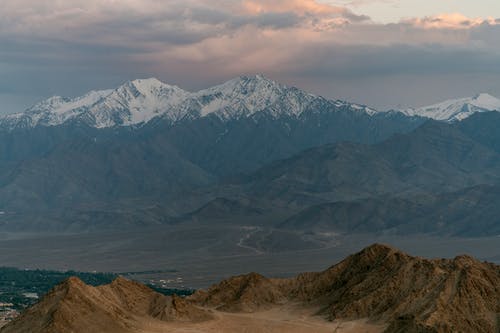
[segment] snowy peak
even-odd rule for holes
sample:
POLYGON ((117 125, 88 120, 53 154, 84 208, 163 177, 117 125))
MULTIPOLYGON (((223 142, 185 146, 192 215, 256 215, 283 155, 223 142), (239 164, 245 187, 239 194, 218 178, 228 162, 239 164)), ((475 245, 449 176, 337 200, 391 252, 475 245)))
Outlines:
POLYGON ((234 118, 247 117, 259 112, 265 111, 269 112, 271 116, 290 115, 298 115, 302 113, 312 101, 323 98, 303 92, 296 88, 285 86, 259 75, 254 76, 242 76, 217 86, 197 92, 192 96, 200 102, 200 116, 204 116, 213 113, 225 119, 234 118))
POLYGON ((473 114, 479 112, 500 111, 500 99, 485 93, 481 93, 469 98, 463 98, 450 100, 430 106, 418 108, 413 108, 400 111, 403 113, 410 116, 420 116, 437 120, 452 122, 455 121, 460 121, 467 118, 473 114))
POLYGON ((170 114, 167 112, 187 98, 189 93, 176 86, 172 86, 164 83, 154 78, 129 81, 115 89, 89 92, 88 94, 73 99, 55 96, 34 105, 23 113, 8 116, 0 120, 0 124, 6 125, 10 128, 44 126, 57 126, 72 120, 80 120, 93 127, 102 128, 108 127, 133 125, 147 122, 151 119, 162 115, 173 120, 178 116, 174 113, 170 114))
POLYGON ((55 96, 34 105, 23 113, 8 115, 0 119, 0 125, 5 125, 10 128, 27 127, 34 127, 39 125, 46 126, 58 125, 78 116, 86 109, 97 103, 110 94, 113 90, 104 90, 100 91, 92 91, 82 96, 73 99, 55 96))
POLYGON ((141 95, 147 98, 153 96, 160 98, 171 95, 179 93, 180 94, 186 94, 188 93, 176 86, 166 84, 155 78, 150 78, 148 79, 140 79, 129 81, 120 87, 115 90, 118 92, 122 92, 130 93, 136 98, 141 95))
POLYGON ((0 127, 10 129, 22 127, 27 128, 38 126, 56 126, 71 121, 79 121, 96 128, 103 128, 119 126, 130 126, 144 124, 155 118, 162 118, 172 122, 203 117, 213 114, 223 120, 229 120, 253 116, 258 113, 277 118, 283 116, 299 116, 306 112, 313 112, 319 110, 335 111, 340 109, 371 114, 377 112, 366 107, 341 101, 330 100, 307 93, 294 87, 289 87, 259 75, 241 76, 216 86, 193 93, 187 92, 176 86, 166 84, 155 78, 141 79, 129 81, 115 89, 90 92, 83 96, 71 99, 58 96, 52 97, 35 105, 24 112, 0 118, 0 127))
POLYGON ((473 97, 472 100, 471 104, 485 109, 496 110, 500 107, 500 100, 497 98, 489 94, 485 93, 481 93, 473 97))
POLYGON ((189 93, 177 87, 166 84, 154 78, 148 79, 141 79, 128 82, 113 91, 99 103, 92 105, 83 117, 90 119, 95 123, 95 127, 129 126, 147 122, 156 117, 163 115, 171 120, 177 120, 178 115, 168 112, 173 108, 186 99, 189 93))

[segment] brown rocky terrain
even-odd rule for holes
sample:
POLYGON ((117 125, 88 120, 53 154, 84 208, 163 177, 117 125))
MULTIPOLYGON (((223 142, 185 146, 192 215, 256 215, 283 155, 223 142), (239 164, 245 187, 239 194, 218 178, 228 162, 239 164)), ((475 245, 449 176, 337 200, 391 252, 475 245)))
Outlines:
POLYGON ((1 333, 57 333, 76 332, 80 333, 111 332, 120 332, 127 333, 140 331, 146 323, 177 321, 182 322, 197 322, 209 320, 214 317, 208 312, 198 308, 180 298, 163 296, 140 284, 120 278, 108 285, 97 287, 88 286, 77 278, 71 278, 56 287, 50 292, 37 304, 29 309, 18 318, 2 329, 1 333))
POLYGON ((212 287, 207 291, 198 292, 192 298, 202 305, 214 306, 218 309, 233 311, 265 309, 288 302, 298 302, 305 305, 315 306, 320 310, 316 313, 330 319, 355 320, 367 318, 372 322, 387 323, 386 333, 413 332, 481 332, 495 333, 500 332, 500 266, 481 262, 467 256, 460 256, 453 259, 441 259, 431 260, 410 256, 391 247, 377 244, 369 247, 320 273, 305 273, 291 279, 267 279, 254 273, 249 275, 232 278, 212 287))
POLYGON ((211 307, 221 311, 230 312, 254 312, 259 310, 268 309, 274 306, 286 303, 288 299, 286 291, 273 281, 263 276, 256 273, 249 273, 251 274, 233 277, 213 286, 206 291, 201 290, 194 295, 190 297, 191 300, 205 307, 211 307))
POLYGON ((453 259, 425 259, 408 255, 388 246, 373 245, 322 272, 316 273, 304 273, 289 279, 269 279, 255 273, 230 278, 204 291, 199 291, 187 299, 160 295, 146 287, 120 278, 109 285, 93 288, 76 279, 70 279, 50 292, 41 302, 25 312, 22 316, 4 328, 0 333, 91 332, 134 332, 141 333, 172 332, 319 332, 423 333, 474 332, 500 333, 500 266, 479 261, 467 256, 460 256, 453 259))

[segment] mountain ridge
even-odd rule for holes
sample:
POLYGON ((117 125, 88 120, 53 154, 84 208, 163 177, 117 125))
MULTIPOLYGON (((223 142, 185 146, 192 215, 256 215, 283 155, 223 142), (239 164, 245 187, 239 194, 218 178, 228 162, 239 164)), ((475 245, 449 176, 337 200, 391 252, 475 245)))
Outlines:
POLYGON ((76 277, 72 277, 53 288, 38 304, 28 309, 15 321, 0 329, 0 332, 30 333, 95 332, 117 332, 129 333, 134 332, 143 325, 145 320, 152 322, 168 322, 177 321, 202 322, 213 318, 209 312, 195 307, 178 296, 165 296, 154 291, 144 285, 119 277, 110 284, 96 287, 89 286, 76 277))
POLYGON ((312 112, 316 109, 330 109, 330 112, 342 109, 352 112, 361 112, 371 116, 396 113, 409 117, 420 117, 449 122, 459 122, 476 113, 492 111, 500 111, 500 99, 486 93, 477 94, 471 97, 452 99, 428 106, 394 110, 377 110, 368 106, 312 94, 291 86, 284 85, 258 74, 249 76, 240 76, 214 86, 194 92, 184 90, 175 85, 164 83, 156 78, 137 79, 128 81, 116 88, 89 92, 81 96, 73 98, 54 96, 35 104, 23 112, 0 117, 0 128, 7 130, 19 128, 32 128, 38 126, 57 126, 70 122, 80 122, 95 128, 110 128, 120 126, 141 126, 155 119, 163 119, 173 123, 189 119, 196 119, 214 115, 226 121, 243 117, 249 117, 262 112, 274 117, 290 116, 298 117, 305 112, 312 112))
POLYGON ((365 106, 341 101, 328 99, 308 93, 294 87, 289 87, 266 78, 260 75, 253 76, 241 76, 215 86, 195 92, 188 92, 174 85, 166 84, 155 78, 139 79, 129 81, 115 89, 92 91, 80 97, 70 98, 55 96, 34 105, 24 112, 0 117, 0 126, 6 129, 25 128, 40 126, 57 126, 72 121, 79 121, 96 128, 107 128, 119 126, 140 126, 158 117, 174 123, 186 119, 195 119, 213 114, 224 120, 236 119, 240 117, 249 117, 260 112, 265 112, 273 117, 288 116, 296 116, 315 109, 320 105, 334 110, 347 108, 354 112, 365 112, 372 115, 375 111, 365 106))
POLYGON ((411 108, 400 110, 398 111, 409 116, 419 116, 436 120, 450 122, 459 122, 469 117, 474 114, 479 113, 493 111, 500 111, 500 99, 486 93, 481 93, 470 97, 447 100, 433 105, 416 108, 411 108))

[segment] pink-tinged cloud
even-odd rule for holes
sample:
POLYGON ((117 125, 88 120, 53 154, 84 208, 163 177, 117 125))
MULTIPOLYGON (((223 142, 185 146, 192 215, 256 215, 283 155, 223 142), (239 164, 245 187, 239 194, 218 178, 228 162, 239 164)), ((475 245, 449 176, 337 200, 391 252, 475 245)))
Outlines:
POLYGON ((460 13, 446 13, 438 15, 421 18, 414 18, 405 20, 402 22, 408 23, 420 28, 429 29, 468 29, 480 26, 480 25, 487 24, 494 25, 498 24, 498 20, 494 19, 493 17, 483 18, 470 18, 460 13))
POLYGON ((273 1, 259 0, 243 0, 241 9, 245 15, 259 15, 283 13, 292 13, 300 17, 303 24, 304 25, 317 31, 333 29, 352 23, 359 22, 368 21, 369 17, 362 15, 357 15, 350 10, 344 7, 319 3, 314 0, 277 0, 273 1))
POLYGON ((243 8, 246 12, 254 14, 269 12, 293 12, 302 15, 306 14, 327 15, 341 15, 349 11, 343 7, 329 5, 325 4, 321 4, 313 0, 276 0, 272 1, 260 0, 243 0, 243 8))

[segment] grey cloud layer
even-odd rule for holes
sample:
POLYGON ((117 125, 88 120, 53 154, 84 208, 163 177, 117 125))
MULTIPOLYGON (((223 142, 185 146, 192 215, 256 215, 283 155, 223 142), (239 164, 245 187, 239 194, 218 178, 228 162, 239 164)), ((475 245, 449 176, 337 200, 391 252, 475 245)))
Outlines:
MULTIPOLYGON (((75 95, 90 89, 112 87, 125 80, 137 77, 156 76, 189 89, 197 89, 219 82, 236 75, 259 72, 269 76, 325 95, 349 98, 383 107, 399 104, 417 104, 423 98, 434 98, 431 93, 403 92, 404 83, 418 76, 419 82, 443 82, 442 78, 453 77, 456 92, 471 88, 469 82, 457 87, 457 77, 466 77, 480 87, 487 83, 500 85, 491 74, 500 72, 500 27, 489 21, 465 20, 460 16, 446 16, 409 20, 395 24, 375 24, 368 17, 354 13, 344 8, 321 5, 312 0, 283 1, 283 6, 273 6, 268 2, 257 0, 242 1, 220 0, 213 1, 195 0, 182 1, 124 0, 119 4, 111 1, 64 1, 52 6, 50 1, 6 0, 0 20, 0 104, 3 96, 9 95, 10 100, 20 100, 19 96, 27 96, 26 105, 32 101, 32 96, 44 97, 52 94, 75 95), (402 91, 389 102, 383 93, 392 89, 402 91), (367 90, 374 81, 379 87, 367 90), (481 82, 481 73, 489 77, 481 82)), ((10 103, 10 107, 2 113, 20 110, 10 103)))

